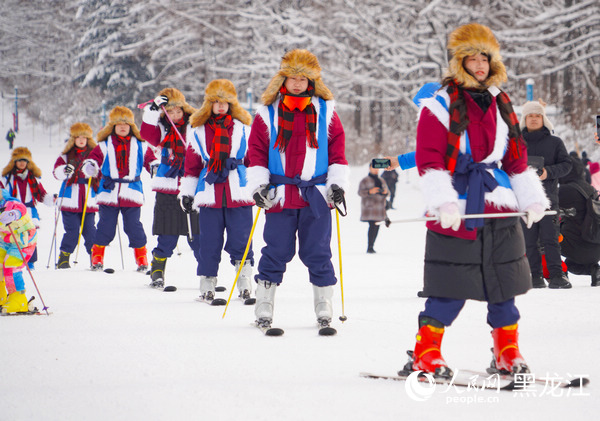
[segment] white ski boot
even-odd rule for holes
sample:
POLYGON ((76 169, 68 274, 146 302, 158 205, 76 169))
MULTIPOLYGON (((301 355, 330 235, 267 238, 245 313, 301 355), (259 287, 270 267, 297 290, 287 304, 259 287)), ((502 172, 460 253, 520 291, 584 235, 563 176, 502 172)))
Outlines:
POLYGON ((207 276, 200 276, 200 299, 209 302, 213 301, 215 297, 215 289, 217 282, 217 277, 207 276))
MULTIPOLYGON (((251 299, 252 289, 252 268, 250 260, 246 260, 242 268, 237 281, 237 288, 239 293, 238 297, 248 304, 253 304, 256 300, 251 299)), ((241 261, 237 261, 236 260, 235 265, 236 275, 238 271, 241 263, 241 261)))
POLYGON ((334 292, 333 286, 320 287, 313 284, 314 304, 315 313, 317 317, 317 321, 319 329, 319 334, 323 336, 331 336, 337 333, 335 329, 330 326, 333 315, 332 304, 333 290, 334 292))
POLYGON ((274 300, 277 284, 268 281, 258 280, 257 282, 255 311, 256 321, 258 325, 263 325, 267 322, 269 327, 273 321, 274 300))

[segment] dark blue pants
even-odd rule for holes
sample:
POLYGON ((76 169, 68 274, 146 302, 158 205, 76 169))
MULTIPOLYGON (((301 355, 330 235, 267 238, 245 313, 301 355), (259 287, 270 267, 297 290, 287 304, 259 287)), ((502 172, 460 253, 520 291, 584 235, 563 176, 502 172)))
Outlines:
POLYGON ((117 207, 105 205, 99 205, 99 220, 97 226, 97 230, 95 244, 102 246, 107 246, 114 239, 116 232, 119 212, 121 213, 123 221, 123 228, 129 240, 129 248, 139 248, 145 246, 147 241, 143 226, 140 220, 141 207, 117 207))
POLYGON ((319 218, 315 218, 310 208, 306 207, 299 209, 285 209, 280 212, 267 213, 263 236, 266 245, 262 250, 262 255, 258 265, 258 273, 255 278, 281 284, 287 263, 291 261, 296 251, 296 234, 297 232, 299 246, 298 253, 299 257, 309 271, 309 281, 316 286, 326 286, 335 285, 337 281, 331 260, 332 256, 330 244, 332 226, 330 213, 325 214, 319 218))
MULTIPOLYGON (((230 255, 231 263, 242 259, 247 245, 253 222, 252 217, 252 205, 234 208, 212 208, 200 207, 199 212, 199 244, 198 275, 209 276, 217 276, 224 240, 224 233, 228 234, 224 249, 230 255)), ((254 264, 252 247, 250 247, 246 260, 254 264)))
MULTIPOLYGON (((172 256, 174 250, 177 246, 178 241, 181 236, 175 235, 157 235, 157 245, 152 251, 152 255, 162 258, 168 258, 172 256)), ((191 242, 186 235, 187 242, 192 250, 198 264, 197 272, 199 272, 199 267, 200 255, 199 248, 200 244, 199 235, 194 235, 191 242)))
MULTIPOLYGON (((450 326, 462 309, 465 303, 465 300, 452 299, 448 298, 430 297, 426 301, 424 311, 420 313, 419 317, 427 317, 432 318, 440 322, 445 326, 450 326)), ((512 325, 518 322, 520 315, 513 298, 506 301, 494 304, 488 303, 488 311, 487 322, 493 329, 497 328, 512 325)))
MULTIPOLYGON (((79 238, 79 233, 81 226, 82 212, 77 212, 61 211, 65 233, 64 233, 59 250, 69 253, 73 253, 77 245, 79 238)), ((82 235, 84 242, 85 248, 90 255, 91 253, 92 247, 95 243, 96 232, 95 219, 95 213, 86 213, 83 226, 82 235)))

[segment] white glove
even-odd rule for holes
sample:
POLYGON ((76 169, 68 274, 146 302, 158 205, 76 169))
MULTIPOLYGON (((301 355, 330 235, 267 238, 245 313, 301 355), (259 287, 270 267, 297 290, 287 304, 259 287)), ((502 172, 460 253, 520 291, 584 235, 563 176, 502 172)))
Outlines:
POLYGON ((95 177, 98 173, 98 169, 95 163, 91 161, 88 161, 83 164, 82 168, 81 168, 83 173, 88 177, 95 177))
POLYGON ((455 202, 446 202, 438 208, 441 227, 445 229, 450 228, 456 232, 459 228, 462 221, 458 206, 455 202))
POLYGON ((539 222, 545 215, 543 206, 538 203, 533 203, 526 208, 525 211, 527 215, 522 217, 528 229, 530 229, 534 223, 539 222))
POLYGON ((11 210, 5 211, 0 214, 0 220, 3 224, 7 225, 21 218, 21 212, 15 209, 11 210))
POLYGON ((164 95, 158 95, 153 101, 153 102, 150 107, 150 110, 155 111, 156 111, 160 110, 162 105, 164 105, 168 103, 168 97, 164 95))
POLYGON ((64 172, 68 179, 69 178, 73 175, 73 174, 75 167, 71 164, 67 164, 64 169, 64 172))

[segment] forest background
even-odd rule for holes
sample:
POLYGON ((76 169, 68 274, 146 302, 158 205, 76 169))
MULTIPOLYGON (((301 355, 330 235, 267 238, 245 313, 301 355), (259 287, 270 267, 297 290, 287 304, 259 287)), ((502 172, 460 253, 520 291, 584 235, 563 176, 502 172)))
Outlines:
MULTIPOLYGON (((174 86, 183 92, 191 106, 200 107, 207 82, 217 78, 229 78, 236 85, 240 100, 247 107, 256 106, 265 87, 278 68, 282 54, 294 48, 305 48, 318 55, 324 81, 334 94, 347 135, 347 155, 352 164, 360 164, 377 154, 401 153, 413 150, 417 112, 411 98, 424 83, 440 80, 447 65, 446 41, 449 33, 462 23, 477 22, 490 26, 498 38, 510 81, 503 86, 517 106, 526 101, 526 79, 534 80, 534 97, 547 101, 557 133, 570 149, 589 150, 600 159, 600 151, 593 152, 594 115, 600 114, 600 0, 488 0, 484 1, 424 0, 241 0, 213 1, 129 0, 4 0, 0 22, 0 86, 3 107, 13 107, 18 86, 18 108, 30 117, 34 137, 53 136, 61 141, 68 137, 68 127, 75 121, 87 121, 97 132, 107 112, 115 105, 125 105, 135 110, 137 104, 153 98, 163 87, 174 86)), ((3 122, 3 131, 12 122, 3 122)))

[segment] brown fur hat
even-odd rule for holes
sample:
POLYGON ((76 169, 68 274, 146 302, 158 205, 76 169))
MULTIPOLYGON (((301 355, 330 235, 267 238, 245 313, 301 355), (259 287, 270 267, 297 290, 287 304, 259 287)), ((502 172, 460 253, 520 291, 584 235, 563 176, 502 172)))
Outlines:
POLYGON ((499 86, 507 80, 506 70, 500 54, 500 46, 491 29, 486 26, 475 23, 471 23, 459 27, 450 34, 447 46, 449 52, 452 56, 449 63, 449 68, 446 76, 454 78, 461 85, 466 88, 474 88, 483 89, 493 86, 499 86), (463 66, 463 62, 466 57, 476 55, 481 53, 488 57, 490 68, 489 77, 482 83, 478 82, 463 66))
POLYGON ((252 124, 252 116, 239 104, 235 87, 231 81, 226 79, 218 79, 210 82, 205 89, 205 95, 203 103, 200 109, 195 112, 190 118, 191 127, 197 127, 206 123, 212 114, 212 107, 214 102, 220 101, 229 103, 231 116, 246 125, 252 124))
POLYGON ((16 147, 13 151, 8 165, 4 168, 2 172, 2 176, 6 176, 12 171, 15 166, 16 161, 23 159, 25 159, 29 161, 26 168, 36 177, 41 177, 42 173, 40 168, 32 161, 32 155, 28 148, 24 147, 16 147))
POLYGON ((93 132, 91 128, 88 124, 81 122, 77 122, 72 125, 70 129, 70 136, 63 149, 62 154, 66 154, 72 149, 75 144, 75 138, 82 136, 87 138, 87 146, 90 148, 94 148, 97 144, 93 138, 93 132))
POLYGON ((314 83, 315 90, 314 96, 327 100, 333 99, 333 95, 330 90, 326 87, 321 77, 321 68, 315 55, 304 49, 296 49, 286 53, 282 58, 280 68, 278 72, 271 80, 268 86, 262 95, 262 101, 264 105, 270 105, 276 101, 279 91, 286 78, 292 76, 304 76, 314 83))
POLYGON ((128 124, 131 128, 130 134, 136 137, 137 139, 142 140, 139 130, 135 123, 133 112, 129 108, 122 106, 116 106, 110 111, 108 124, 97 133, 97 141, 100 142, 105 141, 112 132, 115 125, 122 123, 128 124))
POLYGON ((184 113, 186 113, 191 116, 197 110, 189 105, 186 101, 185 97, 179 90, 175 88, 170 87, 164 89, 160 91, 158 95, 165 95, 168 99, 168 103, 164 106, 167 110, 174 107, 178 107, 182 109, 184 113))

